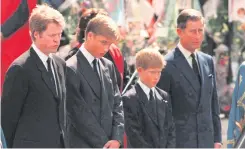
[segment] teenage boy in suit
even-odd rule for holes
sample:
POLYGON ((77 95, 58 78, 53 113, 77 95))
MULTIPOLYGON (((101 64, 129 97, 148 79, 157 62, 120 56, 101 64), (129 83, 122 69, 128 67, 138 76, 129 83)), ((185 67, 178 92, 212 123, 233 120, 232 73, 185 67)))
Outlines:
POLYGON ((162 55, 157 51, 145 49, 137 53, 136 58, 136 67, 139 77, 138 83, 125 93, 123 97, 123 104, 125 116, 125 127, 126 133, 128 137, 128 146, 132 148, 175 148, 175 129, 172 117, 170 98, 166 92, 156 87, 161 75, 161 72, 165 65, 162 55))

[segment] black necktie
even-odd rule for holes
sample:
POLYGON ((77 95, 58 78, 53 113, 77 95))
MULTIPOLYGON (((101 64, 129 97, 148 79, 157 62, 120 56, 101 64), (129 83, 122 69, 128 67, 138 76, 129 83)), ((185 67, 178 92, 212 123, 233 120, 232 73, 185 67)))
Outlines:
POLYGON ((52 71, 52 69, 51 64, 52 66, 51 58, 49 58, 47 59, 48 73, 49 77, 52 84, 53 89, 54 89, 56 94, 57 94, 56 89, 56 87, 54 77, 52 71))
POLYGON ((98 78, 100 79, 99 72, 97 67, 98 61, 97 59, 94 59, 92 63, 93 63, 93 69, 98 78))
POLYGON ((155 117, 156 115, 156 101, 154 97, 152 89, 150 89, 149 96, 149 108, 152 113, 152 115, 153 113, 155 117))
POLYGON ((199 71, 197 62, 195 58, 195 54, 193 53, 191 54, 192 60, 192 67, 195 73, 198 78, 199 83, 201 84, 201 79, 199 71))

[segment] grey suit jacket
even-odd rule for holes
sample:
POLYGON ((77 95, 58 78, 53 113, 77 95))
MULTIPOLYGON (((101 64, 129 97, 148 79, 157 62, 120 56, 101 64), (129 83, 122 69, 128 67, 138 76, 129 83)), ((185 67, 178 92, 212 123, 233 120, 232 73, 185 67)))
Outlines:
POLYGON ((69 121, 69 127, 68 125, 69 135, 69 147, 84 148, 101 148, 110 140, 117 140, 122 143, 124 128, 123 108, 120 93, 117 85, 114 67, 112 63, 108 60, 102 57, 99 61, 101 80, 98 79, 87 60, 84 56, 80 50, 76 54, 67 61, 67 105, 69 121))
POLYGON ((1 104, 1 120, 2 128, 6 138, 7 144, 9 148, 57 148, 64 147, 64 142, 66 146, 66 109, 65 101, 66 97, 65 84, 65 62, 61 59, 53 55, 52 63, 53 63, 55 73, 58 83, 58 95, 57 95, 48 75, 47 71, 41 60, 32 48, 24 53, 13 62, 8 70, 4 81, 1 104))
POLYGON ((171 105, 169 101, 169 97, 167 93, 156 87, 155 99, 156 97, 156 109, 157 113, 155 114, 150 112, 148 105, 147 107, 148 101, 147 96, 139 85, 140 84, 136 84, 129 90, 123 95, 123 103, 125 115, 125 128, 128 140, 128 147, 131 148, 174 148, 176 144, 175 143, 175 127, 173 122, 171 105))
POLYGON ((173 116, 175 121, 176 127, 176 147, 185 148, 192 148, 190 147, 199 148, 213 148, 215 142, 221 142, 221 124, 219 116, 219 106, 217 96, 215 74, 214 66, 213 62, 212 57, 208 55, 201 52, 197 52, 197 57, 199 64, 201 79, 201 86, 197 77, 185 58, 179 49, 177 47, 165 56, 167 63, 166 68, 162 71, 162 75, 160 80, 158 84, 158 87, 168 92, 170 96, 172 105, 173 112, 173 116))

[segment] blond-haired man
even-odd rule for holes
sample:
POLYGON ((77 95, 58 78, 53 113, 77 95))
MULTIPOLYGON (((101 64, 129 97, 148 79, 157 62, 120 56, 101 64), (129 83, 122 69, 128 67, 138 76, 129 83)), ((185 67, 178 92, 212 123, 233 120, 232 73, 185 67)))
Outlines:
POLYGON ((65 62, 51 53, 55 53, 60 43, 61 34, 65 24, 63 16, 56 10, 46 5, 38 5, 33 10, 29 19, 30 35, 32 39, 33 43, 29 50, 24 53, 13 62, 7 72, 4 82, 2 97, 2 107, 1 120, 4 133, 6 137, 7 145, 10 148, 58 148, 65 147, 65 126, 66 122, 65 113, 65 98, 66 94, 65 89, 65 62))
POLYGON ((67 102, 68 100, 67 108, 70 122, 68 127, 69 135, 69 147, 84 148, 119 148, 122 143, 124 128, 123 109, 120 94, 116 80, 115 69, 111 61, 103 58, 104 54, 108 51, 110 45, 118 41, 119 33, 116 23, 110 18, 103 15, 97 15, 95 18, 91 19, 87 26, 85 33, 85 43, 80 47, 78 52, 67 61, 67 102))
POLYGON ((170 98, 166 92, 156 87, 156 85, 160 78, 162 69, 165 67, 165 62, 161 54, 157 51, 150 49, 145 49, 136 53, 136 67, 139 77, 139 82, 135 85, 123 95, 123 104, 125 115, 125 128, 128 139, 128 146, 131 148, 175 148, 175 129, 172 117, 170 98))

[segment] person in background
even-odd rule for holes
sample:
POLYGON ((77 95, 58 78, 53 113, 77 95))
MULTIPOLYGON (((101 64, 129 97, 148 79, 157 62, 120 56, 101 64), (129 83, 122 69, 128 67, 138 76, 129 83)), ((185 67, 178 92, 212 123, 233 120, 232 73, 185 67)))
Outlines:
POLYGON ((242 130, 244 129, 245 123, 245 115, 244 102, 245 102, 243 97, 245 92, 245 87, 244 89, 245 83, 245 82, 243 78, 245 78, 245 62, 243 62, 240 66, 239 68, 237 77, 234 90, 233 92, 232 99, 231 109, 230 111, 228 123, 227 138, 227 148, 233 148, 238 139, 241 134, 242 130))

